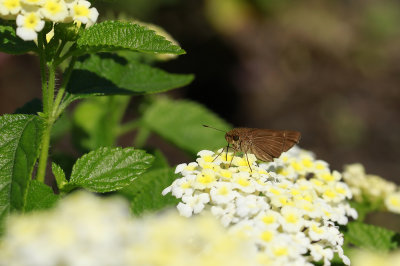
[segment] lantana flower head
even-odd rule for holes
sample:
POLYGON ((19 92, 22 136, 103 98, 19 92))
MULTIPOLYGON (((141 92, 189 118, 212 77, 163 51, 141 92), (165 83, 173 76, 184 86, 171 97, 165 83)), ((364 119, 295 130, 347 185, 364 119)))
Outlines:
POLYGON ((0 19, 11 20, 16 20, 17 29, 16 34, 22 39, 26 41, 35 40, 37 39, 37 33, 41 31, 44 27, 45 21, 61 23, 68 23, 73 21, 84 24, 88 27, 94 24, 97 20, 99 14, 96 8, 92 7, 90 1, 80 0, 0 0, 0 19))
POLYGON ((66 265, 94 265, 98 266, 123 265, 185 265, 189 263, 193 265, 258 265, 256 247, 239 232, 232 232, 228 234, 225 228, 219 224, 211 214, 204 212, 199 216, 188 219, 181 217, 174 211, 153 215, 148 215, 139 219, 131 217, 128 202, 120 198, 111 198, 97 197, 86 192, 77 192, 61 200, 57 207, 51 210, 26 214, 14 214, 7 221, 5 232, 0 242, 0 265, 45 265, 49 266, 66 265))
POLYGON ((400 213, 400 188, 396 184, 381 177, 376 175, 367 174, 363 165, 358 163, 354 164, 346 165, 344 169, 343 176, 354 197, 355 200, 359 202, 368 201, 374 203, 378 202, 383 202, 387 210, 394 213, 400 213))
POLYGON ((344 263, 349 264, 349 260, 343 253, 343 236, 338 229, 338 224, 344 225, 349 221, 348 217, 357 218, 357 213, 346 201, 352 197, 351 189, 343 182, 340 172, 329 170, 329 165, 325 161, 317 160, 311 152, 294 147, 272 162, 257 162, 257 158, 252 154, 235 156, 231 153, 227 154, 221 150, 215 153, 207 150, 199 152, 196 162, 178 165, 176 172, 182 176, 163 191, 164 195, 171 192, 174 196, 182 200, 177 206, 180 213, 186 217, 209 210, 225 226, 231 231, 243 231, 247 237, 251 239, 259 252, 258 257, 260 261, 265 261, 272 265, 309 265, 313 262, 323 261, 324 265, 329 265, 335 252, 342 258, 344 263), (183 182, 186 190, 191 193, 174 193, 174 191, 182 191, 183 182), (193 182, 187 182, 192 176, 196 176, 193 182), (199 194, 204 199, 200 201, 199 194))

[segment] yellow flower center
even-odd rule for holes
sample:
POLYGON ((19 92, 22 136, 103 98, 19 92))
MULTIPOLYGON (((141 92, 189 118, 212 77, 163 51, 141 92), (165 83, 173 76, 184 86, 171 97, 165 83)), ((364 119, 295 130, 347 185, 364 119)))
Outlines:
POLYGON ((244 187, 246 187, 250 185, 250 181, 246 178, 239 178, 237 181, 238 184, 244 187))
POLYGON ((185 189, 190 188, 190 183, 188 182, 183 183, 181 184, 181 188, 185 189))
POLYGON ((337 196, 336 192, 330 189, 329 189, 325 191, 324 194, 325 196, 332 199, 336 197, 337 196))
POLYGON ((275 221, 276 220, 274 216, 270 215, 268 216, 264 216, 262 219, 262 221, 266 224, 273 224, 275 221))
POLYGON ((400 199, 395 197, 393 197, 389 200, 390 204, 390 205, 398 207, 400 207, 400 199))
POLYGON ((280 195, 281 193, 281 191, 274 188, 272 188, 271 187, 270 192, 276 195, 280 195))
POLYGON ((44 7, 45 9, 54 15, 55 14, 59 13, 61 10, 61 5, 59 3, 55 2, 47 2, 44 7))
POLYGON ((281 247, 274 249, 274 251, 273 252, 275 256, 284 256, 288 255, 288 248, 286 247, 281 247))
POLYGON ((273 232, 269 231, 266 231, 262 232, 260 237, 263 241, 268 242, 270 242, 273 238, 274 237, 273 232))
POLYGON ((16 8, 20 6, 19 0, 5 0, 3 4, 4 4, 4 6, 8 9, 12 9, 16 8))
POLYGON ((225 196, 225 195, 229 194, 229 189, 225 186, 221 187, 218 191, 218 194, 221 195, 225 196))
POLYGON ((311 182, 316 186, 322 186, 324 183, 321 181, 314 178, 310 180, 312 181, 311 182))
POLYGON ((232 172, 228 170, 222 169, 220 171, 221 176, 225 178, 229 178, 228 179, 232 177, 232 172))
POLYGON ((301 192, 297 189, 291 189, 290 193, 294 196, 301 194, 299 193, 301 192))
POLYGON ((298 217, 294 214, 290 214, 286 216, 285 219, 288 223, 292 223, 293 224, 297 223, 298 219, 298 217))
POLYGON ((316 233, 318 234, 322 234, 324 231, 324 230, 316 225, 312 225, 311 229, 316 233))
POLYGON ((37 25, 39 22, 39 20, 38 16, 34 13, 32 13, 30 14, 25 17, 25 20, 24 27, 30 29, 34 29, 37 25))
POLYGON ((202 157, 205 162, 211 162, 215 159, 210 155, 204 155, 206 156, 202 157))
POLYGON ((287 198, 283 196, 281 197, 279 197, 279 201, 282 205, 287 206, 292 206, 293 204, 294 203, 287 198))
POLYGON ((248 166, 247 160, 243 158, 242 158, 238 160, 237 163, 238 166, 248 166))
POLYGON ((290 173, 288 171, 282 168, 281 168, 277 170, 277 173, 284 176, 286 176, 290 173))
POLYGON ((296 171, 300 171, 303 170, 303 166, 299 163, 295 161, 291 163, 291 165, 296 171))
POLYGON ((313 162, 308 158, 304 158, 302 161, 302 164, 307 168, 311 168, 313 166, 313 162))
POLYGON ((194 171, 196 168, 196 166, 194 165, 189 165, 185 167, 185 170, 190 171, 194 171))
POLYGON ((332 174, 328 173, 325 173, 321 175, 321 178, 326 181, 328 182, 333 181, 334 181, 334 176, 332 174))
POLYGON ((74 12, 76 16, 79 16, 88 17, 89 13, 89 9, 86 6, 82 5, 75 5, 74 8, 74 12))
POLYGON ((336 189, 335 189, 337 193, 341 194, 345 194, 346 192, 346 190, 344 188, 340 187, 336 187, 336 189))
POLYGON ((323 163, 319 162, 315 164, 317 165, 315 166, 317 170, 322 170, 326 168, 326 167, 323 163))
POLYGON ((214 176, 213 176, 209 174, 203 174, 205 173, 201 174, 200 174, 197 179, 198 182, 204 184, 208 184, 214 182, 215 180, 214 176))

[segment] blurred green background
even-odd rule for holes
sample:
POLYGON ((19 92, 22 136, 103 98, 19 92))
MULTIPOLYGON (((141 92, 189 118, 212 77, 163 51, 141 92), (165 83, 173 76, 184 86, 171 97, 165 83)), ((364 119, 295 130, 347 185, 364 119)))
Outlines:
MULTIPOLYGON (((343 164, 362 162, 369 173, 377 174, 399 183, 400 160, 400 2, 388 0, 308 0, 302 1, 284 0, 116 0, 94 3, 100 12, 100 19, 136 19, 161 26, 175 38, 188 54, 158 65, 166 70, 177 73, 195 73, 196 79, 190 86, 169 93, 172 97, 193 99, 202 103, 235 126, 298 130, 302 132, 301 146, 315 152, 318 157, 329 162, 333 169, 341 170, 343 164)), ((0 114, 11 113, 26 102, 40 95, 40 79, 37 58, 30 56, 12 56, 0 54, 0 114)), ((153 135, 149 142, 149 146, 160 147, 173 164, 190 160, 187 155, 153 135)), ((129 146, 133 140, 128 136, 120 140, 120 145, 129 146)), ((69 142, 60 143, 60 149, 71 150, 69 142)))

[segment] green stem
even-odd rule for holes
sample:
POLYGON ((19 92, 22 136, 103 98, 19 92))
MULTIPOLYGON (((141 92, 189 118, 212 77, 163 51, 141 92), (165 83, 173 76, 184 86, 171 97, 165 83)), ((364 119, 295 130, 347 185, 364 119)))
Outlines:
POLYGON ((54 102, 55 89, 56 67, 51 63, 49 63, 48 66, 49 71, 48 90, 48 99, 49 115, 49 119, 52 119, 53 104, 54 102))
POLYGON ((67 85, 69 80, 76 61, 76 57, 72 57, 68 67, 64 73, 63 77, 63 81, 56 97, 54 104, 53 113, 53 118, 54 116, 56 120, 63 110, 60 110, 60 105, 65 93, 67 85))
MULTIPOLYGON (((58 65, 62 60, 53 61, 46 63, 45 49, 43 40, 44 36, 42 34, 38 40, 40 61, 42 80, 43 102, 43 110, 46 120, 45 128, 41 139, 39 160, 36 179, 40 182, 44 183, 45 179, 48 159, 52 126, 61 113, 59 107, 65 93, 66 87, 75 63, 76 58, 73 57, 67 70, 61 87, 55 99, 55 87, 56 69, 58 65), (46 64, 48 68, 48 78, 46 75, 46 64)), ((57 52, 56 58, 58 58, 65 44, 61 44, 57 52)))
POLYGON ((136 136, 134 140, 134 147, 137 148, 143 148, 147 140, 150 135, 150 131, 148 128, 142 127, 141 126, 138 131, 136 136))
POLYGON ((42 137, 41 144, 41 148, 37 173, 37 177, 36 179, 40 182, 44 183, 47 165, 48 156, 50 143, 50 136, 51 132, 52 124, 47 123, 44 131, 42 137))
POLYGON ((46 92, 43 92, 43 103, 47 105, 47 110, 44 110, 46 117, 46 122, 44 132, 43 132, 40 145, 41 147, 39 158, 38 168, 36 177, 38 181, 44 183, 45 179, 49 149, 50 144, 51 130, 55 120, 55 118, 53 115, 53 107, 55 84, 55 78, 56 68, 51 62, 48 65, 49 72, 48 79, 48 84, 46 92))
POLYGON ((39 33, 38 40, 38 49, 40 65, 41 82, 42 88, 43 113, 44 112, 47 116, 49 111, 48 104, 48 89, 47 85, 46 64, 46 58, 45 54, 43 38, 44 38, 43 33, 39 33))

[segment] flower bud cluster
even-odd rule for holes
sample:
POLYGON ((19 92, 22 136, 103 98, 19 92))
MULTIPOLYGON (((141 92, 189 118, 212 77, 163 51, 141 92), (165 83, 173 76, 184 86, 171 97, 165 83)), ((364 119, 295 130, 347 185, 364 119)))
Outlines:
POLYGON ((96 21, 99 14, 96 8, 92 7, 90 2, 85 0, 0 0, 0 18, 6 20, 16 20, 17 30, 16 32, 19 37, 26 41, 35 40, 37 39, 37 33, 43 30, 46 21, 61 23, 79 22, 91 27, 96 21))
POLYGON ((320 160, 316 160, 313 154, 307 151, 295 147, 283 154, 273 162, 259 164, 253 154, 235 156, 231 153, 223 153, 219 155, 207 150, 199 152, 196 162, 177 165, 176 172, 183 175, 163 191, 163 195, 170 193, 182 201, 176 206, 181 215, 187 217, 209 210, 231 231, 238 232, 244 232, 253 242, 259 252, 259 260, 270 265, 309 265, 313 262, 323 261, 324 265, 329 265, 335 252, 339 255, 345 264, 350 264, 349 260, 343 253, 343 235, 339 232, 338 225, 346 225, 349 217, 357 218, 357 213, 346 201, 352 197, 350 189, 342 180, 341 174, 336 171, 331 171, 327 162, 320 160))
POLYGON ((386 208, 390 211, 396 213, 400 213, 400 189, 395 183, 388 181, 381 177, 376 175, 366 174, 364 166, 360 164, 351 164, 344 167, 343 177, 345 181, 349 186, 356 201, 361 202, 365 200, 375 203, 376 202, 384 202, 386 208))

